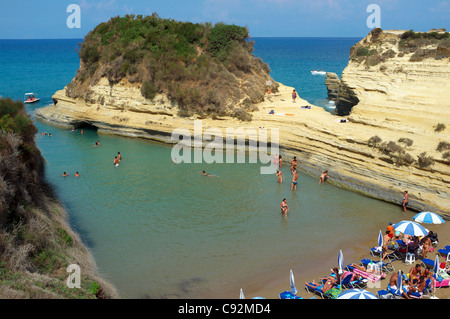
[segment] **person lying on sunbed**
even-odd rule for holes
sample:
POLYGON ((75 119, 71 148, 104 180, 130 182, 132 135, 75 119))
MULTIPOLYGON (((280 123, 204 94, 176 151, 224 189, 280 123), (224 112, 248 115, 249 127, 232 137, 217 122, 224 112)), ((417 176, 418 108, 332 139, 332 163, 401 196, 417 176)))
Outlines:
POLYGON ((325 293, 333 287, 333 284, 331 280, 328 280, 320 285, 316 284, 314 280, 312 281, 314 282, 310 283, 305 282, 305 285, 309 287, 320 291, 323 293, 325 293))
MULTIPOLYGON (((355 264, 351 264, 350 266, 364 272, 377 275, 378 274, 376 269, 369 270, 365 267, 360 265, 355 264)), ((379 275, 384 278, 386 277, 386 274, 383 272, 379 272, 379 275)))

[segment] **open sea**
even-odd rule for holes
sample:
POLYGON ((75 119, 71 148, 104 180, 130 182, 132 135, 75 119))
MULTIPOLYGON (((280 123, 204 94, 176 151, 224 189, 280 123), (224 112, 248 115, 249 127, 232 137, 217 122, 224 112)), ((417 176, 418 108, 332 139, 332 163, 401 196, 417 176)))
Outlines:
MULTIPOLYGON (((278 185, 275 176, 259 175, 260 164, 174 164, 171 160, 171 147, 144 140, 97 134, 95 130, 86 127, 84 134, 36 122, 39 133, 36 137, 37 144, 46 160, 46 178, 53 186, 60 200, 68 210, 71 225, 83 238, 95 257, 100 273, 116 287, 122 298, 238 298, 240 289, 264 292, 264 288, 285 277, 289 289, 289 270, 293 269, 300 289, 304 281, 311 280, 300 275, 307 269, 317 269, 319 263, 325 271, 337 265, 322 264, 325 258, 337 259, 339 249, 350 256, 355 246, 373 237, 373 247, 377 242, 378 230, 384 230, 388 223, 399 221, 403 214, 399 207, 326 184, 318 185, 318 177, 311 177, 300 172, 298 191, 290 192, 290 173, 287 165, 282 169, 287 181, 278 185), (290 209, 287 217, 281 217, 279 205, 285 197, 290 209), (112 160, 119 151, 124 158, 118 168, 113 167, 112 160), (217 176, 212 179, 199 175, 202 170, 217 176), (39 132, 49 132, 53 136, 43 136, 39 132), (79 179, 73 176, 77 170, 80 174, 79 179), (70 177, 60 176, 66 170, 70 177), (93 147, 97 139, 102 145, 93 147)), ((52 103, 51 96, 70 82, 79 67, 78 45, 82 40, 0 40, 0 95, 22 101, 25 92, 39 93, 41 100, 38 104, 26 106, 29 112, 52 103)), ((332 112, 332 107, 328 104, 324 76, 311 76, 311 69, 323 69, 340 75, 347 64, 350 47, 360 39, 354 38, 252 38, 256 42, 254 54, 269 64, 275 80, 298 90, 301 97, 332 112)), ((264 295, 266 299, 277 295, 264 295)))

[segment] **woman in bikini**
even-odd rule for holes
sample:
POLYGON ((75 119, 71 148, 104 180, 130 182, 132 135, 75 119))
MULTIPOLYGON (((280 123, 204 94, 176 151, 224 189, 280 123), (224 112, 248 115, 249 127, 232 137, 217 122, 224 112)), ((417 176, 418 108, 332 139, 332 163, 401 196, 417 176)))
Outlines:
POLYGON ((287 205, 287 204, 285 197, 281 203, 280 208, 281 208, 281 212, 283 215, 287 215, 287 213, 289 209, 287 205))

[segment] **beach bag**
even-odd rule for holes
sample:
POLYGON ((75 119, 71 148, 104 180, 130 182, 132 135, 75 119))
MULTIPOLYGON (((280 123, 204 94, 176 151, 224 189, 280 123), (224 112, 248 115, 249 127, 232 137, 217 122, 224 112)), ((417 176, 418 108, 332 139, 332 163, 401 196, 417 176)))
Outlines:
POLYGON ((325 292, 325 295, 330 296, 332 300, 333 299, 337 299, 340 294, 342 293, 342 287, 340 285, 337 287, 333 287, 325 292))

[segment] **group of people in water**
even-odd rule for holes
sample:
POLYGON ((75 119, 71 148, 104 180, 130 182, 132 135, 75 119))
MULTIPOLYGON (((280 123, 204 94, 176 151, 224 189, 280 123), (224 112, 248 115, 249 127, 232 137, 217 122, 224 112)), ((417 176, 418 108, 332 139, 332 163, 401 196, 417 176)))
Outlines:
MULTIPOLYGON (((292 174, 291 191, 297 190, 298 180, 299 177, 297 167, 299 163, 295 155, 292 160, 288 163, 291 165, 290 169, 292 174)), ((278 168, 276 171, 276 177, 279 184, 283 183, 284 176, 281 170, 283 163, 283 159, 281 155, 275 157, 275 161, 274 159, 275 164, 278 164, 278 168)), ((287 201, 285 197, 280 205, 282 215, 287 215, 288 210, 287 201)), ((325 170, 321 175, 319 179, 319 184, 325 183, 328 178, 328 170, 325 170)))
MULTIPOLYGON (((118 152, 113 161, 113 165, 117 167, 122 159, 121 153, 119 152, 118 152)), ((65 177, 70 176, 65 170, 61 176, 65 177)), ((96 140, 96 142, 94 144, 95 147, 100 146, 100 144, 99 140, 96 140)), ((77 171, 74 176, 77 177, 81 176, 80 175, 78 171, 77 171)), ((75 127, 72 127, 71 131, 73 132, 75 131, 75 127)), ((80 133, 83 134, 84 134, 84 130, 81 130, 80 133)), ((40 132, 43 134, 41 135, 47 135, 47 133, 40 132)), ((51 134, 48 135, 51 136, 51 134)))

